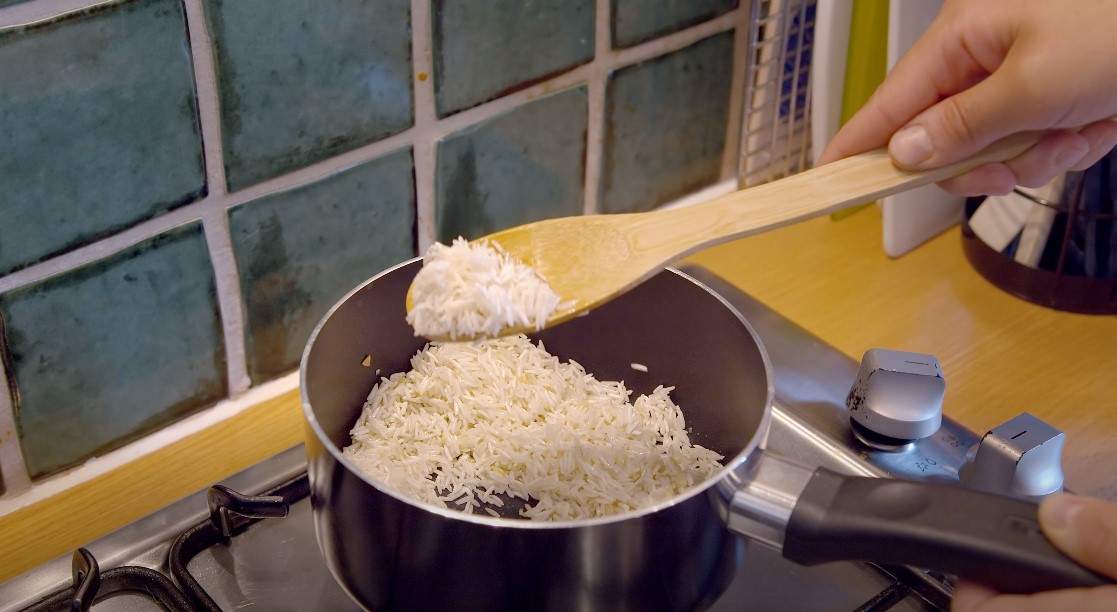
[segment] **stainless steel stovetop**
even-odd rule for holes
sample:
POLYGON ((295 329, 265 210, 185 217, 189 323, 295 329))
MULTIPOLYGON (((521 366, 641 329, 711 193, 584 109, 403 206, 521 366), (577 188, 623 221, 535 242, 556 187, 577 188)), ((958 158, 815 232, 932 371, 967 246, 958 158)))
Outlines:
MULTIPOLYGON (((256 495, 285 483, 290 503, 288 517, 234 522, 233 538, 221 538, 210 522, 206 491, 201 491, 85 547, 100 566, 103 591, 121 587, 124 591, 93 604, 94 611, 181 609, 206 609, 205 603, 188 599, 189 587, 173 577, 168 557, 174 551, 188 572, 219 610, 360 610, 332 578, 318 551, 305 484, 305 455, 301 445, 262 462, 220 483, 237 492, 256 495), (175 547, 183 533, 209 531, 215 544, 196 551, 188 538, 175 547)), ((946 417, 937 432, 896 452, 872 448, 860 442, 851 431, 845 401, 859 365, 706 270, 692 266, 683 270, 714 289, 744 314, 760 336, 770 356, 775 372, 775 412, 767 449, 807 465, 824 466, 848 474, 956 481, 968 449, 980 439, 946 417)), ((736 578, 712 610, 754 610, 939 610, 948 608, 952 589, 946 579, 915 569, 852 563, 833 563, 810 568, 794 565, 763 544, 740 542, 742 562, 736 578)), ((0 612, 22 610, 54 595, 54 609, 71 609, 63 596, 74 585, 72 556, 64 556, 0 586, 0 612)))

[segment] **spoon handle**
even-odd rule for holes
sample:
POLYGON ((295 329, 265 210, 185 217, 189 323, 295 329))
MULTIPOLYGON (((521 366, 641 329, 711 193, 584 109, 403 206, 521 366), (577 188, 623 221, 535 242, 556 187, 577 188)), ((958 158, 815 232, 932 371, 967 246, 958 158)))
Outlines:
POLYGON ((985 164, 1015 158, 1037 142, 1043 134, 1037 132, 1016 134, 997 142, 974 156, 956 163, 927 171, 910 172, 896 168, 886 150, 880 149, 857 155, 801 172, 779 180, 731 193, 697 206, 652 213, 645 223, 634 229, 640 244, 655 245, 672 258, 684 256, 705 247, 801 221, 959 175, 985 164))

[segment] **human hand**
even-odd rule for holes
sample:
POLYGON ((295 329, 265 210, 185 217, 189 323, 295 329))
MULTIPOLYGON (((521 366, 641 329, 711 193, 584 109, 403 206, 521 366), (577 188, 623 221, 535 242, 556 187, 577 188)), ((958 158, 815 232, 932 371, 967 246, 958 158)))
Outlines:
POLYGON ((1089 168, 1117 144, 1117 79, 1117 32, 1117 3, 1106 0, 947 0, 935 22, 901 59, 867 103, 838 133, 819 158, 819 164, 887 145, 897 166, 913 170, 937 167, 966 158, 1005 136, 1024 131, 1049 131, 1025 153, 1009 162, 986 165, 939 185, 958 195, 1006 194, 1016 185, 1040 187, 1062 172, 1089 168))
MULTIPOLYGON (((1039 507, 1039 517, 1042 530, 1055 546, 1070 557, 1099 573, 1117 579, 1117 505, 1097 499, 1066 494, 1058 494, 1045 499, 1039 507)), ((958 586, 952 607, 953 612, 1038 612, 1063 611, 1084 612, 1117 610, 1117 585, 1057 590, 1028 595, 1002 595, 986 587, 970 583, 963 583, 958 586)))

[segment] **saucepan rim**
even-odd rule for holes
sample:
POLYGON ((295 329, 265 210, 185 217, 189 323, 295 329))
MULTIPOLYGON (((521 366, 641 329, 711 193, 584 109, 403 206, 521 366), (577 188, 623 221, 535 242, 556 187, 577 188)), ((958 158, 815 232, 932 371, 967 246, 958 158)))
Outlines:
POLYGON ((380 492, 416 508, 445 518, 493 527, 538 530, 553 530, 606 525, 644 517, 682 503, 698 495, 717 493, 712 489, 762 450, 771 424, 774 393, 774 379, 770 359, 756 331, 740 312, 719 294, 695 278, 673 267, 665 267, 664 271, 678 275, 708 293, 724 306, 744 327, 756 345, 763 363, 766 387, 763 413, 751 437, 738 453, 722 463, 723 467, 710 477, 678 494, 651 506, 607 516, 584 519, 546 521, 518 518, 496 517, 482 513, 468 513, 413 499, 376 480, 351 462, 327 435, 315 414, 307 393, 307 364, 319 333, 337 311, 355 295, 381 278, 422 261, 423 257, 415 257, 384 270, 363 282, 348 292, 329 309, 317 324, 309 337, 300 360, 299 385, 304 418, 318 440, 340 465, 380 492))

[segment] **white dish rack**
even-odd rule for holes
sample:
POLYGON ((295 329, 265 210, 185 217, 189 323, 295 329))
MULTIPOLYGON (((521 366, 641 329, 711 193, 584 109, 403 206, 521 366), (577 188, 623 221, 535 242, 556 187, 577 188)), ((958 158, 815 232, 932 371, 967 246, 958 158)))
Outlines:
MULTIPOLYGON (((750 71, 746 78, 737 184, 743 188, 762 184, 809 168, 839 128, 853 0, 752 0, 752 21, 749 34, 750 71)), ((881 200, 883 248, 888 255, 896 258, 961 221, 963 200, 930 185, 881 200)), ((888 66, 892 66, 937 15, 943 0, 907 1, 891 0, 889 7, 888 66)))

